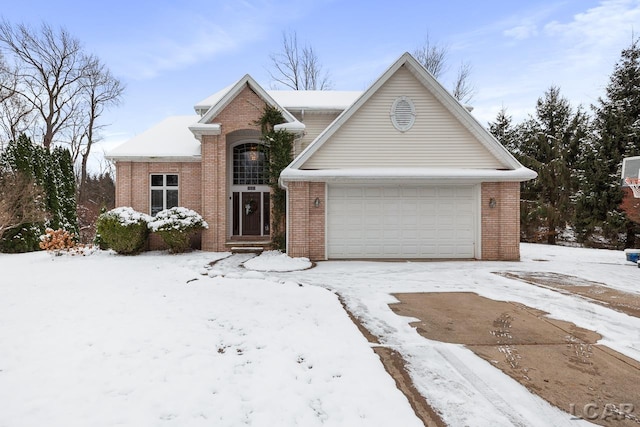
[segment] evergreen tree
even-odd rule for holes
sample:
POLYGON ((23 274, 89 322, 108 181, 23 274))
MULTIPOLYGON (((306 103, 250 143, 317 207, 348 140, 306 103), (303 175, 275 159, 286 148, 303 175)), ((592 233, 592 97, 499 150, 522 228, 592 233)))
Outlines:
POLYGON ((558 233, 573 222, 575 201, 573 196, 577 190, 579 180, 578 167, 580 163, 582 146, 587 135, 588 123, 586 114, 579 108, 574 112, 568 100, 560 95, 560 88, 552 86, 537 102, 536 115, 525 121, 519 128, 518 136, 514 140, 515 147, 514 154, 526 166, 538 172, 538 179, 523 183, 521 197, 523 201, 521 215, 525 224, 538 231, 543 230, 548 244, 555 244, 558 233))
POLYGON ((634 244, 634 224, 629 221, 620 208, 623 197, 620 181, 622 161, 623 157, 640 155, 640 50, 639 39, 634 39, 629 47, 622 51, 621 58, 615 67, 603 98, 599 98, 597 105, 592 106, 594 113, 593 142, 585 154, 583 169, 585 177, 578 202, 577 221, 585 239, 597 228, 601 227, 605 236, 615 244, 620 233, 626 232, 627 236, 625 244, 628 248, 634 244))
POLYGON ((506 108, 503 107, 498 113, 495 121, 489 123, 489 132, 506 148, 516 157, 520 154, 518 149, 517 138, 517 131, 512 122, 512 116, 507 115, 506 108))
POLYGON ((3 250, 9 252, 22 252, 38 250, 39 236, 44 232, 45 227, 56 229, 61 228, 77 234, 76 186, 72 160, 68 149, 57 147, 52 152, 41 146, 33 144, 29 138, 23 134, 15 141, 11 141, 0 157, 0 164, 4 169, 20 172, 31 178, 44 190, 46 210, 49 214, 49 220, 44 224, 28 224, 4 234, 2 246, 3 250))

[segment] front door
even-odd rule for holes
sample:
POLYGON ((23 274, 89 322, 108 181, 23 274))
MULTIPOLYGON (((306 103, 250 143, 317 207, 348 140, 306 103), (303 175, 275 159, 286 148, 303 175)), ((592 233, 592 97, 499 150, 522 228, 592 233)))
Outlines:
POLYGON ((230 160, 233 166, 230 178, 231 183, 230 212, 232 216, 230 233, 232 237, 252 236, 269 236, 270 212, 270 190, 266 176, 267 160, 264 148, 258 141, 243 141, 231 147, 232 156, 230 160))
POLYGON ((261 235, 261 192, 242 192, 241 214, 242 230, 242 235, 248 235, 257 236, 261 235))

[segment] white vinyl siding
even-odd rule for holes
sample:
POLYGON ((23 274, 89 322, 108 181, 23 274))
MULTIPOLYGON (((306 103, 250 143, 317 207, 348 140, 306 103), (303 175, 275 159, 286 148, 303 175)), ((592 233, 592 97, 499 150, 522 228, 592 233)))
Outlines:
POLYGON ((301 169, 328 169, 382 167, 422 167, 479 168, 497 169, 505 167, 487 149, 451 112, 444 107, 436 97, 405 68, 401 68, 357 111, 303 165, 301 169), (415 106, 415 122, 409 131, 400 132, 393 126, 390 116, 391 108, 395 100, 402 96, 408 96, 415 106))
POLYGON ((305 133, 303 137, 296 141, 294 149, 294 157, 298 155, 323 131, 338 117, 339 113, 328 113, 324 112, 320 113, 305 111, 304 119, 300 113, 294 114, 297 119, 304 123, 305 127, 305 133))
POLYGON ((327 212, 327 256, 331 259, 366 258, 475 258, 478 221, 477 206, 478 186, 344 186, 330 185, 328 189, 327 212))

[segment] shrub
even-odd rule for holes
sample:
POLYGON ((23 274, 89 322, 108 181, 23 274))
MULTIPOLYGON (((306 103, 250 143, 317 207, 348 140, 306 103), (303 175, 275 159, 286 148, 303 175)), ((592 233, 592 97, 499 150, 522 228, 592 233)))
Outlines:
POLYGON ((129 207, 120 207, 111 210, 100 215, 96 223, 96 230, 100 238, 101 243, 121 254, 135 254, 141 252, 144 248, 149 231, 147 224, 152 218, 148 215, 136 211, 129 207))
POLYGON ((39 248, 45 250, 58 254, 64 250, 68 251, 76 247, 76 243, 75 238, 76 238, 75 234, 62 229, 54 230, 50 228, 47 228, 44 235, 40 236, 39 248))
POLYGON ((0 242, 0 252, 11 253, 20 253, 38 251, 39 249, 40 237, 45 231, 45 226, 41 223, 28 223, 5 231, 0 242))
POLYGON ((200 230, 208 228, 208 225, 198 213, 192 210, 182 207, 173 207, 159 212, 148 224, 150 230, 155 233, 159 234, 172 253, 181 253, 187 251, 190 247, 190 239, 191 235, 200 230))

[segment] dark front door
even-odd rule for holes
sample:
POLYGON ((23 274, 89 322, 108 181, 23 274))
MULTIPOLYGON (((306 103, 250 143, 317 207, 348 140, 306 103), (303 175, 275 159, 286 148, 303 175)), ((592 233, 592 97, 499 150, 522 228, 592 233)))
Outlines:
POLYGON ((242 192, 241 208, 242 210, 240 214, 242 222, 242 235, 261 235, 261 192, 242 192))

